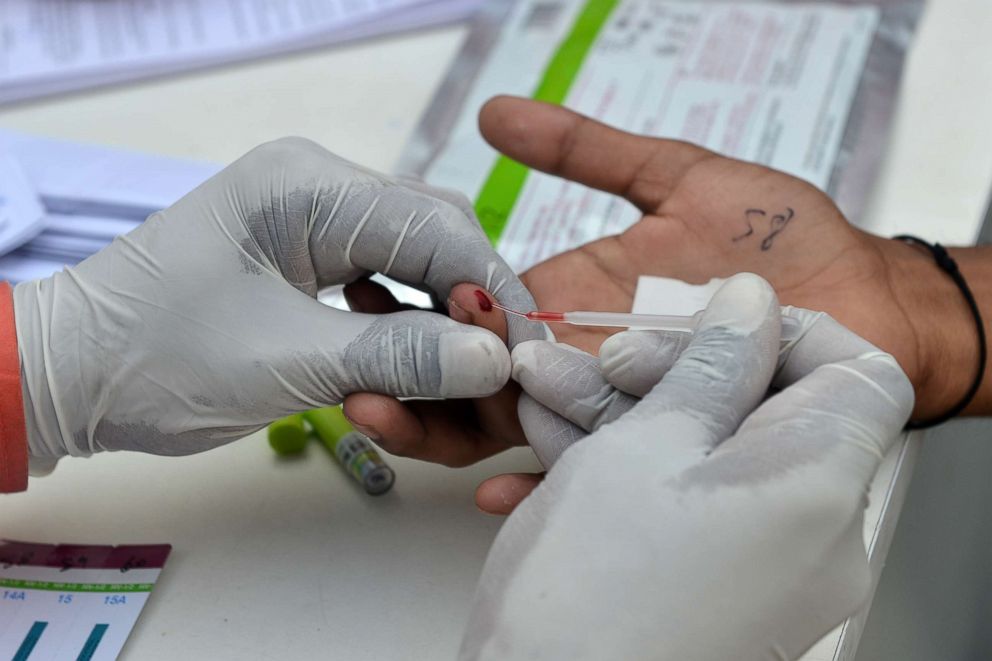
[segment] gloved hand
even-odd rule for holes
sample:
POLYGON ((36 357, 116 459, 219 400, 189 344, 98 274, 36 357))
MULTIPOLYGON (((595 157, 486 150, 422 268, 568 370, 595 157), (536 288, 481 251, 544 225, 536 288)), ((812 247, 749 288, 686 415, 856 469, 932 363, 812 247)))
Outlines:
POLYGON ((663 659, 703 661, 793 659, 862 603, 871 582, 861 533, 868 486, 883 456, 913 408, 913 389, 896 361, 820 315, 784 362, 779 377, 785 389, 761 404, 778 363, 780 313, 773 290, 755 275, 734 276, 714 297, 689 345, 672 364, 663 334, 623 332, 602 347, 603 378, 609 383, 645 397, 610 423, 610 408, 599 416, 563 405, 560 395, 534 386, 564 366, 550 362, 567 354, 549 343, 526 342, 514 351, 514 373, 537 403, 552 406, 563 421, 597 430, 564 452, 541 485, 512 514, 498 536, 485 566, 461 652, 462 659, 663 659), (837 363, 829 358, 850 349, 857 353, 837 363))
MULTIPOLYGON (((525 388, 518 402, 518 417, 526 437, 543 465, 548 469, 566 449, 602 425, 615 419, 630 409, 653 387, 689 344, 692 335, 684 332, 638 331, 611 336, 602 343, 598 358, 565 343, 531 342, 522 345, 514 355, 515 376, 525 388)), ((784 306, 781 313, 800 323, 801 333, 798 339, 781 345, 773 385, 779 389, 792 383, 818 365, 846 360, 877 349, 872 344, 845 329, 825 313, 784 306)), ((485 511, 496 514, 508 514, 541 482, 542 475, 516 473, 495 476, 483 482, 476 494, 476 500, 485 511)))
MULTIPOLYGON (((124 449, 176 456, 206 450, 241 437, 288 413, 340 402, 349 392, 368 391, 398 396, 471 397, 495 393, 509 378, 509 357, 505 346, 491 332, 458 324, 441 315, 425 312, 367 315, 330 309, 314 300, 318 289, 377 272, 431 291, 444 301, 453 285, 468 281, 499 292, 500 298, 526 309, 534 304, 527 291, 490 246, 464 198, 420 184, 396 181, 345 161, 304 139, 286 139, 260 146, 171 206, 77 267, 15 288, 14 300, 30 452, 33 460, 124 449)), ((524 323, 510 327, 513 342, 542 335, 524 323)))

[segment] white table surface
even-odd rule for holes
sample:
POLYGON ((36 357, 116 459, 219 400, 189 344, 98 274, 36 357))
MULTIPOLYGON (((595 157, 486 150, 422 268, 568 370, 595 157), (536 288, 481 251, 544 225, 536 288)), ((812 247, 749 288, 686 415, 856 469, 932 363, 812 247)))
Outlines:
MULTIPOLYGON (((537 466, 527 450, 516 450, 468 469, 453 470, 390 457, 399 479, 393 492, 377 500, 364 495, 316 445, 304 460, 277 461, 260 434, 216 451, 180 460, 122 453, 64 462, 50 478, 33 479, 28 492, 0 499, 0 536, 31 541, 90 543, 172 543, 174 552, 125 650, 124 659, 328 658, 358 660, 451 658, 457 647, 474 583, 500 521, 475 512, 470 496, 480 478, 505 470, 530 470, 537 466)), ((344 156, 378 169, 390 169, 466 31, 451 28, 0 109, 0 127, 220 162, 232 160, 259 142, 287 134, 307 135, 344 156)), ((911 231, 950 242, 969 242, 975 235, 992 176, 992 43, 988 38, 992 7, 988 0, 940 0, 928 9, 910 59, 891 147, 867 220, 880 233, 911 231)))

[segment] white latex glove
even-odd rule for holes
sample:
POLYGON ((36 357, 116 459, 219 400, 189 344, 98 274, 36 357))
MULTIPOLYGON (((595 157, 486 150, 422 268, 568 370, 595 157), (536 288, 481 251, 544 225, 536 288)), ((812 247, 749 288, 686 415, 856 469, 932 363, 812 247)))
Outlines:
MULTIPOLYGON (((343 312, 317 303, 317 289, 378 272, 433 292, 443 301, 457 282, 473 282, 498 293, 501 299, 524 310, 534 305, 528 292, 491 247, 464 198, 420 184, 396 181, 348 162, 303 139, 286 139, 260 146, 173 205, 77 267, 15 288, 14 297, 30 452, 36 465, 48 458, 124 449, 176 456, 206 450, 241 437, 288 413, 340 402, 347 394, 364 390, 397 396, 472 397, 494 393, 509 379, 509 353, 495 335, 430 312, 407 312, 378 316, 343 312)), ((514 321, 510 328, 511 342, 543 336, 540 330, 514 321)))
MULTIPOLYGON (((701 661, 794 659, 863 602, 871 581, 861 534, 868 486, 884 454, 913 409, 913 388, 894 360, 821 315, 792 350, 812 339, 822 344, 786 361, 779 377, 793 384, 760 405, 778 363, 779 309, 772 289, 756 275, 734 276, 715 296, 691 342, 672 365, 663 334, 630 332, 618 335, 602 347, 603 377, 614 385, 642 392, 653 368, 656 383, 638 404, 563 453, 543 483, 510 515, 487 559, 463 644, 462 659, 661 659, 701 661), (852 349, 856 355, 839 362, 817 360, 852 349)), ((533 387, 560 369, 547 361, 573 353, 542 341, 519 345, 514 353, 514 374, 536 400, 570 414, 559 396, 533 387)), ((594 426, 580 405, 573 422, 594 426)))

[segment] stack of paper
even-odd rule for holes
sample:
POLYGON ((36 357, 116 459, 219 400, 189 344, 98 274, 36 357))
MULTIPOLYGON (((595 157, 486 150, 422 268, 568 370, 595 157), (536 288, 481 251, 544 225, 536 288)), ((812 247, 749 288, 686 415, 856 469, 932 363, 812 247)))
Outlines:
POLYGON ((45 216, 43 208, 19 161, 9 154, 0 151, 0 255, 12 250, 37 235, 44 227, 45 216))
MULTIPOLYGON (((117 236, 131 230, 151 214, 170 205, 220 169, 215 165, 71 143, 0 131, 0 152, 10 168, 17 167, 23 176, 17 179, 0 176, 0 216, 6 200, 12 202, 6 205, 19 211, 10 218, 32 228, 24 234, 35 233, 34 239, 0 257, 0 278, 14 283, 50 275, 66 265, 74 265, 108 244, 117 236)), ((4 243, 6 227, 0 227, 0 244, 4 243)))
POLYGON ((463 19, 479 6, 482 0, 152 0, 73 0, 3 0, 0 4, 0 103, 148 77, 303 49, 463 19))

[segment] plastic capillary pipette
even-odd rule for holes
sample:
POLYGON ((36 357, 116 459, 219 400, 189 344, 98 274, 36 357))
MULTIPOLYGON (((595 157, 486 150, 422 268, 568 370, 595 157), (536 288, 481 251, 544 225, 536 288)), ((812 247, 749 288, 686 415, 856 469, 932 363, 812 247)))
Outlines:
MULTIPOLYGON (((520 312, 501 305, 486 297, 488 304, 505 312, 537 322, 552 323, 564 323, 584 326, 621 327, 642 329, 693 332, 702 316, 702 311, 690 316, 586 311, 557 312, 543 311, 520 312)), ((800 322, 794 318, 782 316, 781 342, 788 342, 799 338, 802 329, 800 322)), ((481 305, 484 294, 481 290, 477 295, 481 305)))

